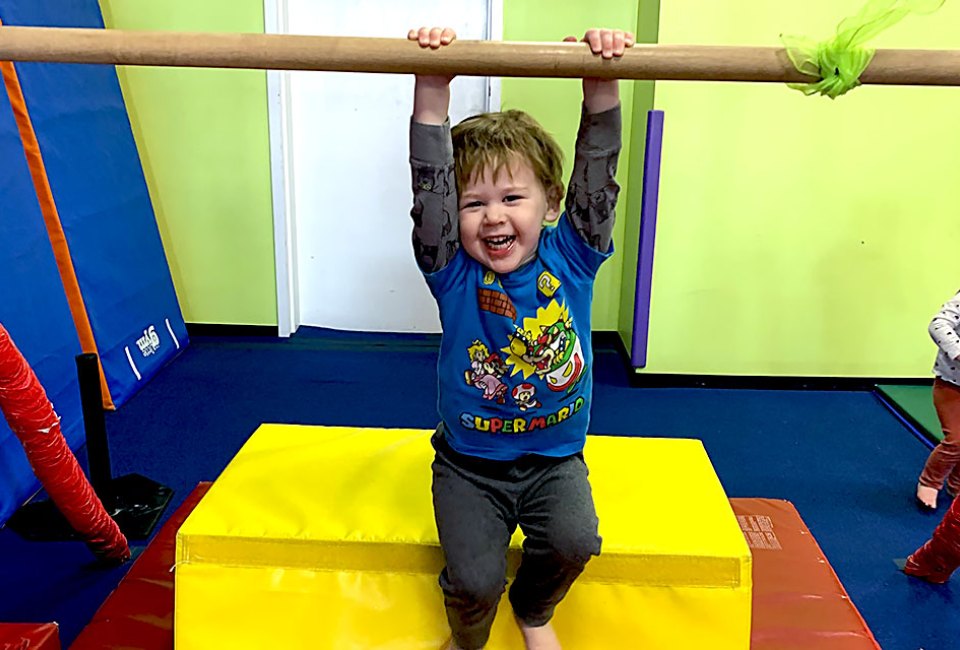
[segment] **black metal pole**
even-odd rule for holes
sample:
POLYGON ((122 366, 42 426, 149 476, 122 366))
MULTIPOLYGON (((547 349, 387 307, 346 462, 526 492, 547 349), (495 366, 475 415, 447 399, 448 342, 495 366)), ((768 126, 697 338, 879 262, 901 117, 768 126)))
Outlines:
POLYGON ((83 419, 85 431, 90 482, 98 496, 104 498, 112 481, 110 458, 102 399, 98 356, 93 353, 85 353, 76 356, 83 419))

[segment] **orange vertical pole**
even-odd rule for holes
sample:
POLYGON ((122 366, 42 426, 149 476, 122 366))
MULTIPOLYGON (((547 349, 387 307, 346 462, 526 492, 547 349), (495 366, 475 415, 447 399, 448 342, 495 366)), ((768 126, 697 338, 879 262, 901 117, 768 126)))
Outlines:
MULTIPOLYGON (((38 141, 32 125, 14 64, 4 60, 0 65, 0 71, 13 111, 39 204, 75 325, 83 351, 87 353, 98 353, 97 347, 78 282, 70 253, 46 172, 38 141)), ((104 409, 115 410, 103 370, 100 363, 100 377, 104 409)))

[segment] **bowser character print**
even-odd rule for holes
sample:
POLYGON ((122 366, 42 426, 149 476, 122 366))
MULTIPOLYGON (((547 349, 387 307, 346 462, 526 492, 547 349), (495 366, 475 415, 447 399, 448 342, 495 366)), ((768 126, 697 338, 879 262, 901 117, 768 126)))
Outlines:
POLYGON ((465 371, 465 379, 467 384, 475 387, 482 391, 484 399, 494 401, 500 404, 505 404, 505 396, 508 391, 508 386, 500 379, 506 374, 507 368, 501 356, 495 353, 491 353, 486 345, 479 340, 475 340, 468 349, 471 366, 469 370, 465 371))
POLYGON ((508 347, 500 350, 508 355, 506 363, 513 366, 511 376, 523 371, 524 380, 534 374, 545 382, 550 391, 570 393, 583 376, 585 363, 582 347, 567 308, 552 300, 546 308, 538 308, 535 318, 523 318, 523 326, 518 328, 512 336, 508 347))

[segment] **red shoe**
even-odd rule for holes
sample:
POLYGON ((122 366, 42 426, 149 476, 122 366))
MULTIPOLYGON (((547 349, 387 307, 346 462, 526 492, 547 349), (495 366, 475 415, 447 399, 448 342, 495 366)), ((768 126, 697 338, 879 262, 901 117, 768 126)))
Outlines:
POLYGON ((917 556, 923 552, 924 548, 922 548, 907 558, 903 571, 908 575, 919 578, 934 584, 943 584, 948 581, 953 571, 940 567, 929 567, 923 566, 922 562, 917 559, 917 556))

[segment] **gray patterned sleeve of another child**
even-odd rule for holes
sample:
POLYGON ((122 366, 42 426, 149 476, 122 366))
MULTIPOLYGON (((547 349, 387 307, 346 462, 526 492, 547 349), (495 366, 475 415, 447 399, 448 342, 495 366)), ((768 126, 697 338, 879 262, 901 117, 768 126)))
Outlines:
POLYGON ((410 161, 412 178, 413 204, 410 214, 414 223, 412 240, 418 267, 427 274, 441 270, 451 261, 459 246, 458 205, 449 121, 443 125, 426 125, 411 121, 410 136, 410 161))
POLYGON ((960 356, 960 337, 956 331, 960 325, 960 292, 941 307, 940 311, 933 317, 928 329, 933 340, 944 353, 952 360, 960 356))
POLYGON ((615 179, 621 145, 621 112, 619 106, 602 113, 590 114, 583 107, 577 140, 574 163, 565 203, 566 212, 576 230, 591 247, 601 252, 609 251, 612 239, 615 219, 615 208, 620 188, 615 179))

